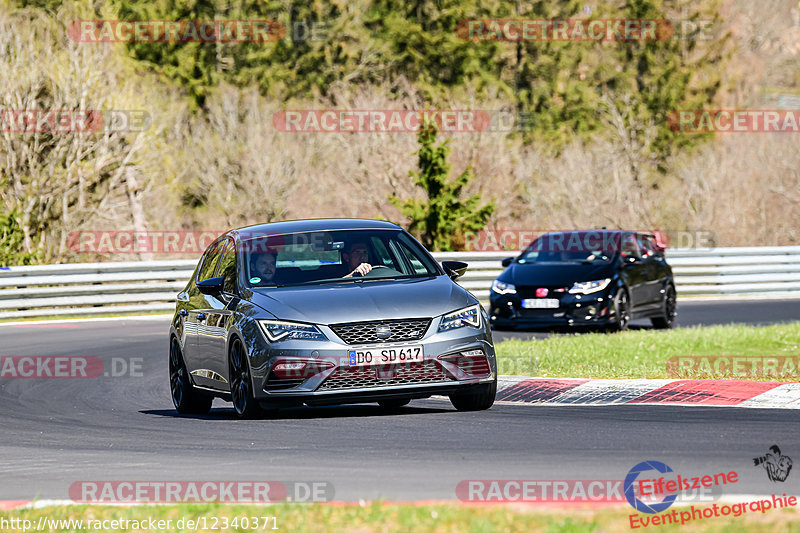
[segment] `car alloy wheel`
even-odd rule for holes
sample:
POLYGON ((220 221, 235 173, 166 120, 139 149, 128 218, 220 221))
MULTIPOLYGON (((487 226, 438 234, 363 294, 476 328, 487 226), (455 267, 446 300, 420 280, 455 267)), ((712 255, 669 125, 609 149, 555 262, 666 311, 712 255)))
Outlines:
POLYGON ((615 298, 615 302, 616 322, 612 329, 615 331, 624 331, 628 329, 630 319, 629 302, 627 291, 623 289, 620 289, 615 298))
POLYGON ((235 341, 232 346, 229 356, 229 374, 231 398, 237 415, 241 418, 254 418, 261 414, 261 409, 253 396, 248 364, 246 359, 244 350, 240 341, 235 341))
POLYGON ((677 315, 676 308, 676 292, 674 286, 669 285, 665 293, 664 300, 664 313, 662 317, 656 317, 651 319, 653 326, 657 329, 669 329, 674 327, 676 315, 677 315))
POLYGON ((194 389, 190 382, 188 374, 181 352, 180 346, 177 339, 173 338, 170 345, 169 368, 171 396, 175 407, 180 414, 205 414, 209 412, 213 401, 212 397, 203 394, 194 389))

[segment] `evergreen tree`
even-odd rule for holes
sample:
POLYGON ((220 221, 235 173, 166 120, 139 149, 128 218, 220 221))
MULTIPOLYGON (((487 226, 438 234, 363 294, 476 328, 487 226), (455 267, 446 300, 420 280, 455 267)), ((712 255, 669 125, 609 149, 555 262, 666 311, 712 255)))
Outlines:
POLYGON ((403 214, 411 219, 407 229, 430 250, 451 251, 463 244, 463 238, 467 231, 478 231, 484 228, 487 220, 495 208, 493 201, 481 206, 481 195, 476 194, 464 200, 461 199, 463 190, 474 177, 473 167, 468 167, 454 179, 450 181, 451 165, 447 161, 450 151, 447 140, 436 145, 437 130, 434 124, 420 129, 418 136, 419 148, 418 153, 418 172, 410 171, 409 174, 415 184, 424 190, 427 198, 423 200, 415 199, 403 200, 394 195, 390 197, 390 201, 399 208, 403 214))

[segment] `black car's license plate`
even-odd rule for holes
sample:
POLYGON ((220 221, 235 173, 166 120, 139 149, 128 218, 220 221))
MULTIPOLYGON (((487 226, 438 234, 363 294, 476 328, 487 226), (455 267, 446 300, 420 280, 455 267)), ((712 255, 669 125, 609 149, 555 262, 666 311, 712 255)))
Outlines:
POLYGON ((521 303, 523 308, 528 309, 557 309, 560 305, 560 301, 557 299, 549 299, 546 298, 542 299, 523 299, 521 303))

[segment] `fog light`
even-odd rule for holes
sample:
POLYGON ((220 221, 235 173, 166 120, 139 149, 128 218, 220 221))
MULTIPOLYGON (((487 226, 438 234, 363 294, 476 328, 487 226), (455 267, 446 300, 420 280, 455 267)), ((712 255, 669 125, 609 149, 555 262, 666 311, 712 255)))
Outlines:
POLYGON ((272 373, 276 379, 288 379, 307 378, 334 366, 330 361, 281 361, 273 366, 272 373))
POLYGON ((491 374, 491 369, 488 360, 483 351, 478 349, 458 353, 439 356, 438 359, 457 365, 462 372, 475 376, 481 376, 491 374))
POLYGON ((294 377, 301 377, 306 366, 306 362, 282 362, 277 364, 273 367, 273 371, 276 377, 283 379, 294 377))
POLYGON ((597 309, 594 307, 589 307, 588 310, 588 314, 593 316, 597 314, 597 309))

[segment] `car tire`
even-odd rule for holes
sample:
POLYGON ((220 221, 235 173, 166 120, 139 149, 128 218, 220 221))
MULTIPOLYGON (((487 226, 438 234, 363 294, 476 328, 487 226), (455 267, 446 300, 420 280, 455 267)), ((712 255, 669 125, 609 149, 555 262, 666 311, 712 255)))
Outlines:
POLYGON ((614 298, 614 306, 616 318, 615 323, 611 325, 609 329, 614 332, 619 332, 627 330, 631 319, 630 310, 630 300, 627 291, 624 289, 619 289, 614 298))
POLYGON ((387 400, 383 400, 378 402, 381 408, 388 410, 392 410, 397 409, 406 405, 410 403, 410 399, 391 399, 387 400))
POLYGON ((228 357, 229 379, 231 398, 237 417, 244 419, 252 419, 260 417, 264 414, 263 410, 255 399, 252 389, 252 383, 249 366, 243 345, 239 340, 235 340, 231 346, 228 357))
POLYGON ((468 394, 458 393, 450 395, 450 400, 453 406, 459 411, 477 411, 489 409, 493 404, 495 400, 497 388, 497 377, 492 383, 479 387, 477 391, 468 394))
POLYGON ((173 403, 179 414, 207 414, 210 410, 214 398, 204 394, 196 390, 193 386, 190 380, 187 368, 183 359, 181 350, 177 339, 173 338, 170 344, 169 365, 170 383, 170 387, 173 403))
POLYGON ((665 293, 663 305, 663 316, 651 318, 652 325, 656 329, 670 329, 674 327, 676 314, 676 292, 674 286, 670 284, 665 293))

